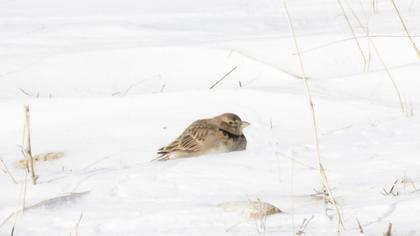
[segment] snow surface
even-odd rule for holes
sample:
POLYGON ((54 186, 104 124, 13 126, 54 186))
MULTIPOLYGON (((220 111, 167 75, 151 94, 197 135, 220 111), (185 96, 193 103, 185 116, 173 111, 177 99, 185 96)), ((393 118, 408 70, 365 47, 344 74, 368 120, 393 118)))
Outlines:
MULTIPOLYGON (((0 172, 0 223, 21 206, 25 172, 14 165, 22 157, 20 152, 23 124, 23 104, 30 104, 33 153, 64 151, 64 158, 34 165, 39 177, 37 186, 27 185, 25 205, 29 206, 73 192, 89 192, 81 196, 52 200, 26 211, 16 219, 15 235, 76 235, 75 228, 80 216, 79 235, 294 235, 304 218, 314 217, 305 230, 306 235, 337 235, 337 219, 333 210, 326 211, 323 201, 309 196, 322 187, 317 165, 311 116, 302 81, 298 60, 281 0, 73 0, 0 0, 0 156, 18 181, 15 185, 7 175, 0 172), (171 141, 192 121, 224 113, 233 111, 252 124, 245 131, 249 145, 246 151, 163 162, 151 162, 157 149, 171 141), (258 200, 272 203, 285 213, 268 217, 265 229, 257 226, 259 222, 248 220, 238 213, 224 211, 218 205, 224 202, 258 200), (236 70, 213 89, 208 88, 236 65, 236 70)), ((401 92, 406 110, 402 114, 396 93, 383 67, 344 0, 344 5, 366 55, 370 55, 370 68, 365 72, 362 58, 336 0, 296 0, 288 2, 311 87, 320 131, 321 155, 334 193, 343 211, 345 229, 341 235, 359 235, 358 219, 367 235, 382 235, 391 221, 394 235, 420 235, 420 193, 415 190, 420 184, 420 118, 415 114, 420 107, 420 62, 402 28, 390 0, 348 1, 354 12, 369 29, 373 39, 401 92), (382 194, 383 189, 389 190, 396 179, 400 179, 395 188, 396 196, 382 194)), ((415 42, 420 45, 420 2, 414 0, 396 1, 415 42)), ((0 225, 0 235, 10 235, 15 218, 0 225)))

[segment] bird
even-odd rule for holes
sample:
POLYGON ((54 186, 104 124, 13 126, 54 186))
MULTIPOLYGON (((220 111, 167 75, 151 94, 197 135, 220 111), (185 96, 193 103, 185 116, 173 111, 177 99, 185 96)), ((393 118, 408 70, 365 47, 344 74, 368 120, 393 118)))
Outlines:
POLYGON ((243 129, 249 126, 249 122, 241 120, 239 116, 233 113, 224 113, 212 118, 196 120, 185 129, 184 132, 168 145, 159 149, 157 153, 159 156, 151 161, 164 161, 181 158, 192 157, 213 153, 220 153, 245 150, 247 145, 247 141, 245 136, 243 133, 243 129))

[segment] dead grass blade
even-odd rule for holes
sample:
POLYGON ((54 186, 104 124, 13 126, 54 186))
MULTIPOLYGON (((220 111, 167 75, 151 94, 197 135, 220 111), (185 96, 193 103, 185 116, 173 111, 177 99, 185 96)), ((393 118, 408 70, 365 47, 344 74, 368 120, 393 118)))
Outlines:
POLYGON ((11 180, 12 180, 14 184, 17 184, 17 182, 15 178, 13 176, 9 170, 7 166, 1 158, 0 161, 0 162, 3 166, 2 171, 9 176, 11 180))
POLYGON ((212 89, 219 83, 223 80, 230 74, 239 67, 237 66, 234 67, 221 78, 208 89, 212 89))

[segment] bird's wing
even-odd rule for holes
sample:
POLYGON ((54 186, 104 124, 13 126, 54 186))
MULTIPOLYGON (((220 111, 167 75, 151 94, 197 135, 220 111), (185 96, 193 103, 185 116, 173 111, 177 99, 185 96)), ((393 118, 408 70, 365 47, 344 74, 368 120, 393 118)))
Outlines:
POLYGON ((206 139, 209 135, 214 133, 216 129, 215 125, 210 123, 205 120, 199 120, 190 125, 178 138, 168 145, 159 149, 158 154, 164 154, 162 155, 168 154, 175 151, 194 152, 198 152, 203 145, 206 139))

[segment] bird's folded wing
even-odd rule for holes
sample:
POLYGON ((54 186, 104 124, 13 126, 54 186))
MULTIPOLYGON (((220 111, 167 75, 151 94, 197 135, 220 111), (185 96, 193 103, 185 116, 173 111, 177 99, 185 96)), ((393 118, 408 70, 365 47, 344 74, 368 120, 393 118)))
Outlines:
POLYGON ((194 152, 198 152, 201 148, 205 142, 207 137, 215 132, 215 128, 212 124, 208 124, 204 122, 195 122, 187 128, 182 135, 177 138, 177 139, 167 146, 160 149, 159 152, 162 153, 167 153, 175 151, 194 152))

